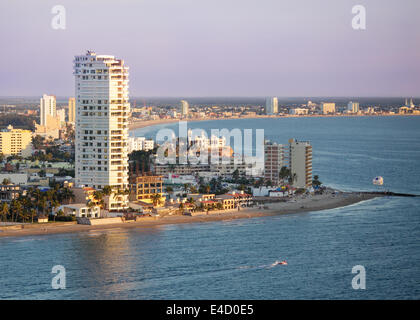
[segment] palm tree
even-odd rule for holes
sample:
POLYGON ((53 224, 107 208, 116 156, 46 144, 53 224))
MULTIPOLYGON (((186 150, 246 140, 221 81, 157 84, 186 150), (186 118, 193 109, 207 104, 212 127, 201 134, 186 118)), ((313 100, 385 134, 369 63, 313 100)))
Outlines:
POLYGON ((323 182, 319 181, 319 176, 317 175, 315 175, 312 182, 312 185, 318 187, 322 185, 322 183, 323 182))
POLYGON ((194 210, 195 208, 195 201, 191 196, 188 200, 187 198, 187 203, 191 204, 193 207, 194 210))
POLYGON ((171 186, 167 186, 166 188, 166 192, 170 195, 170 198, 173 192, 173 188, 171 186))
POLYGON ((31 223, 35 222, 34 221, 34 216, 35 216, 37 212, 36 213, 36 209, 32 208, 30 211, 31 215, 31 223))
POLYGON ((291 172, 288 179, 289 184, 290 184, 294 185, 293 184, 297 179, 297 174, 295 173, 292 174, 291 172))
POLYGON ((2 215, 2 221, 7 221, 7 217, 9 213, 9 207, 7 203, 5 202, 3 202, 0 210, 0 214, 2 215))
POLYGON ((59 194, 60 200, 64 200, 69 203, 70 203, 75 200, 75 196, 72 190, 68 188, 63 188, 59 194))
POLYGON ((160 202, 161 198, 161 194, 157 193, 151 195, 151 199, 153 202, 153 206, 155 206, 160 202))
POLYGON ((102 190, 102 193, 106 196, 108 196, 112 194, 112 187, 108 185, 109 186, 104 186, 102 190))
POLYGON ((285 166, 283 166, 280 170, 279 174, 279 178, 283 181, 290 175, 290 169, 289 169, 285 166))
MULTIPOLYGON (((104 198, 103 200, 104 195, 103 191, 95 191, 93 195, 94 199, 96 205, 98 205, 100 209, 99 216, 101 216, 101 211, 103 210, 105 203, 104 198)), ((107 191, 108 193, 108 190, 107 191)), ((111 191, 112 193, 112 190, 111 191)))
POLYGON ((209 194, 211 189, 211 186, 210 185, 206 185, 205 188, 206 193, 209 194))
POLYGON ((190 184, 187 183, 183 185, 183 189, 185 193, 189 193, 188 192, 190 188, 190 184))

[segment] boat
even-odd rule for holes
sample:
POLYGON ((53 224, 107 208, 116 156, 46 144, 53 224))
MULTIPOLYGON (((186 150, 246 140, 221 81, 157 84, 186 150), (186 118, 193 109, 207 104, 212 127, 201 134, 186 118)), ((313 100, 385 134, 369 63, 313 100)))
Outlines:
POLYGON ((282 265, 286 265, 288 264, 286 260, 280 261, 276 260, 278 261, 276 261, 271 265, 273 266, 282 265))

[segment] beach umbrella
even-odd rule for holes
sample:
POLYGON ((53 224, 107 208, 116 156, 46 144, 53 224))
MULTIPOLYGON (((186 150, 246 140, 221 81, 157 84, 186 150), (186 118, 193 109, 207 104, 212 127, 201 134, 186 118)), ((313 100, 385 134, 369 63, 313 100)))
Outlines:
POLYGON ((383 185, 384 179, 383 181, 383 177, 379 176, 378 176, 374 178, 372 182, 375 185, 383 185))

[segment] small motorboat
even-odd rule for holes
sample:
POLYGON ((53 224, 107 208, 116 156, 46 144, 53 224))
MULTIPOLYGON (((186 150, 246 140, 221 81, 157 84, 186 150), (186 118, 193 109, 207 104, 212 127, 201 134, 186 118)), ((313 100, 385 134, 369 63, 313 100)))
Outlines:
POLYGON ((282 265, 286 265, 288 264, 286 260, 280 261, 276 260, 278 261, 276 261, 271 265, 273 266, 282 265))

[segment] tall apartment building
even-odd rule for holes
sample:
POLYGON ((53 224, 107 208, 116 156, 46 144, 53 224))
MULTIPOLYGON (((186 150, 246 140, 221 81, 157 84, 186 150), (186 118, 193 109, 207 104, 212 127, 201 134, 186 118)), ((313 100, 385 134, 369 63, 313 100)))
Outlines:
POLYGON ((320 107, 320 109, 322 114, 326 114, 335 113, 335 103, 331 103, 321 102, 320 107))
POLYGON ((264 148, 264 180, 270 180, 274 185, 278 185, 280 181, 279 176, 280 171, 283 166, 287 166, 286 150, 284 145, 275 143, 269 141, 265 141, 264 148))
POLYGON ((90 50, 84 55, 75 56, 74 63, 76 115, 76 137, 75 141, 76 173, 76 185, 101 189, 106 186, 111 186, 117 196, 110 196, 107 208, 111 211, 118 211, 128 207, 128 196, 124 194, 118 194, 115 190, 128 190, 128 184, 128 119, 130 111, 128 92, 128 67, 124 65, 124 61, 109 55, 98 55, 90 50))
POLYGON ((44 94, 42 98, 40 100, 40 125, 46 127, 48 127, 48 118, 49 116, 53 118, 57 117, 56 110, 56 97, 53 95, 48 95, 44 94))
POLYGON ((181 112, 182 116, 187 116, 189 112, 189 103, 187 101, 183 100, 180 101, 181 105, 181 112))
POLYGON ((73 123, 75 123, 75 99, 76 98, 73 97, 69 98, 68 107, 68 122, 73 123))
POLYGON ((266 114, 277 114, 278 112, 278 98, 276 97, 266 98, 266 110, 265 108, 266 114))
POLYGON ((289 165, 292 177, 294 177, 293 186, 297 188, 307 188, 311 187, 312 183, 312 147, 309 142, 305 141, 298 141, 294 139, 289 139, 289 165))
POLYGON ((348 112, 353 113, 358 113, 359 111, 359 104, 358 102, 354 102, 350 101, 348 104, 347 108, 348 112))
POLYGON ((31 156, 32 152, 32 132, 29 130, 15 129, 10 124, 7 128, 0 131, 0 153, 6 156, 15 155, 26 157, 31 156))

